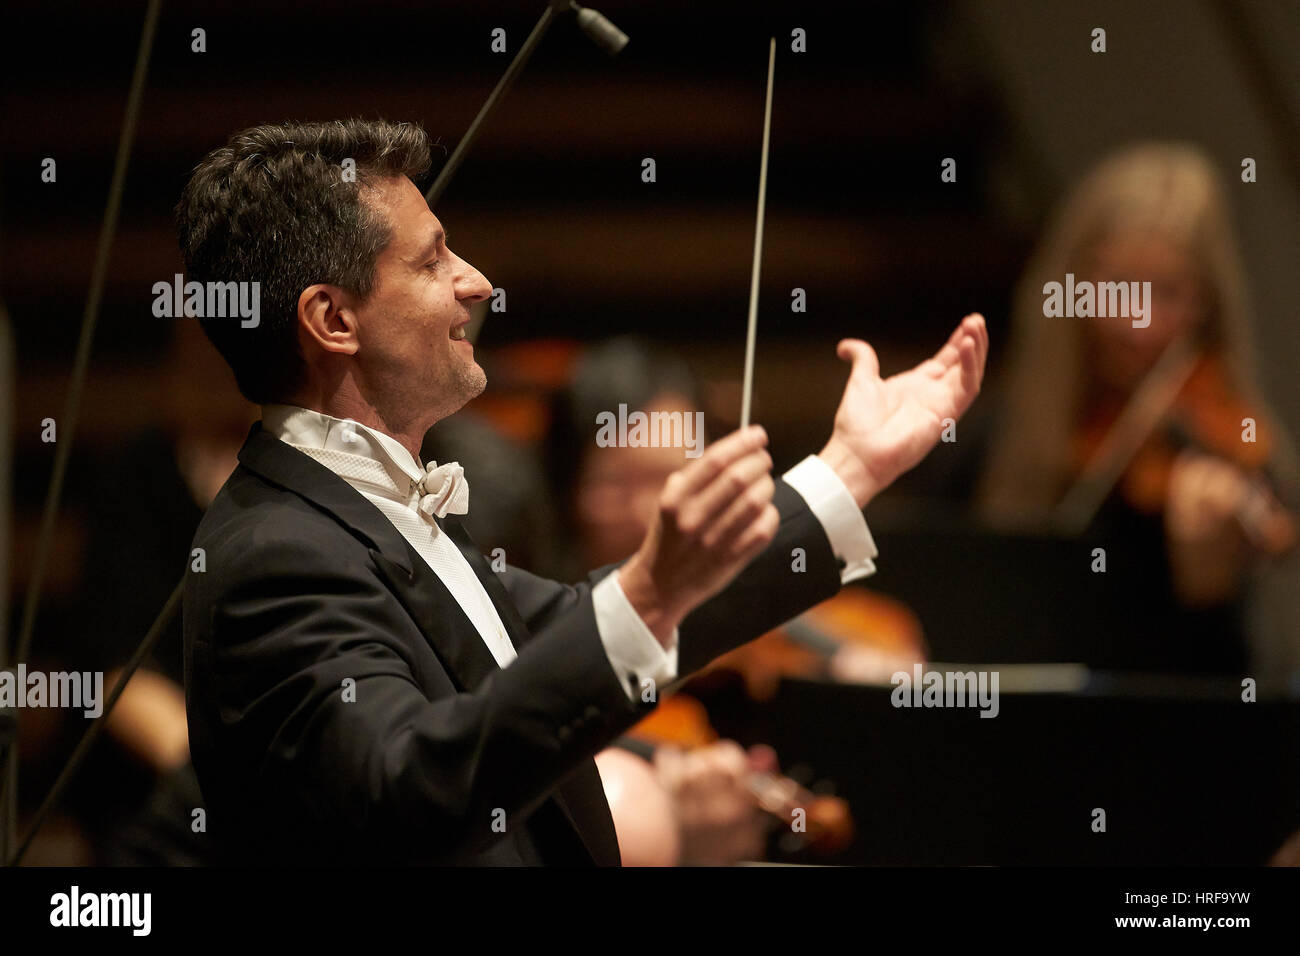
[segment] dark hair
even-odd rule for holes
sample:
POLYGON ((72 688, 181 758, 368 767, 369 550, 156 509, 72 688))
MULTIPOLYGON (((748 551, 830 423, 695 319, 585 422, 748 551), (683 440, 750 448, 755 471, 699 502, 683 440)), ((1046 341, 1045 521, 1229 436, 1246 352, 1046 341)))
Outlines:
POLYGON ((616 410, 620 403, 627 404, 629 411, 643 410, 657 397, 665 393, 675 393, 692 405, 699 406, 696 382, 687 364, 673 353, 633 334, 611 339, 590 348, 581 358, 575 368, 568 388, 554 397, 551 408, 551 425, 546 438, 543 454, 556 499, 566 511, 565 518, 573 527, 572 503, 582 464, 594 446, 597 414, 616 410))
POLYGON ((259 323, 246 329, 238 319, 204 316, 199 322, 232 369, 241 392, 249 400, 257 404, 286 399, 302 384, 304 369, 297 336, 297 303, 303 289, 315 283, 331 283, 363 298, 373 289, 375 259, 392 238, 387 219, 360 198, 361 186, 396 176, 420 179, 431 167, 427 136, 419 125, 378 120, 351 119, 321 123, 290 123, 257 126, 234 134, 226 145, 208 154, 193 172, 176 209, 180 247, 189 281, 260 282, 259 323), (344 175, 344 160, 355 162, 355 177, 344 175))

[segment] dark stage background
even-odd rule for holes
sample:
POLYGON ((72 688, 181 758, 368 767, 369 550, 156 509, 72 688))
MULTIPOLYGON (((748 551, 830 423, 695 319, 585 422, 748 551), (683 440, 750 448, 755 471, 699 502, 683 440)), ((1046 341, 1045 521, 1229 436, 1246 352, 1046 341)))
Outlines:
MULTIPOLYGON (((476 342, 491 384, 471 408, 527 447, 547 433, 544 405, 582 346, 632 332, 678 352, 696 373, 714 432, 736 425, 762 128, 767 37, 778 43, 756 374, 755 418, 768 428, 778 469, 789 466, 823 442, 848 369, 834 357, 834 341, 849 334, 871 341, 889 373, 927 356, 967 311, 987 316, 992 344, 985 400, 998 393, 1014 287, 1051 207, 1081 174, 1112 149, 1139 139, 1183 139, 1200 145, 1226 180, 1248 272, 1261 388, 1294 438, 1300 421, 1300 287, 1300 6, 1281 2, 809 3, 602 0, 598 7, 632 37, 611 61, 565 22, 554 27, 436 209, 458 252, 507 293, 507 312, 489 315, 476 342), (807 289, 808 313, 790 313, 791 288, 807 289), (808 53, 789 53, 791 29, 806 29, 808 53), (1089 32, 1107 29, 1107 53, 1090 52, 1089 32), (1245 156, 1257 160, 1258 182, 1239 181, 1245 156), (956 159, 956 182, 940 182, 942 159, 956 159), (657 182, 641 181, 642 158, 656 160, 657 182)), ((784 720, 737 703, 722 718, 737 739, 769 740, 855 795, 862 833, 846 861, 902 863, 1261 862, 1300 821, 1294 694, 1300 669, 1300 571, 1294 558, 1275 567, 1250 599, 1250 671, 1273 698, 1259 719, 1226 715, 1238 677, 1189 693, 1148 679, 1039 699, 999 722, 960 713, 909 723, 869 691, 840 688, 821 706, 802 683, 783 688, 784 720), (1059 836, 1052 807, 1091 780, 1143 821, 1099 851, 1084 835, 1059 836), (1130 754, 1148 732, 1180 743, 1130 754), (1207 805, 1183 799, 1205 783, 1207 805), (1055 722, 1073 727, 1061 752, 1055 722)), ((115 624, 140 634, 175 580, 165 567, 116 568, 100 495, 145 433, 242 413, 229 376, 184 321, 152 317, 153 285, 182 271, 170 213, 193 166, 234 131, 255 123, 360 116, 417 121, 450 152, 511 58, 489 51, 491 29, 504 27, 512 54, 536 21, 544 3, 289 2, 164 4, 37 630, 37 658, 71 659, 105 626, 85 599, 106 589, 137 591, 115 624), (190 51, 194 28, 206 30, 206 53, 190 51)), ((39 423, 61 415, 145 5, 12 1, 0 28, 0 290, 11 317, 14 355, 10 633, 16 632, 54 453, 39 423), (57 182, 40 182, 43 158, 57 159, 57 182)), ((867 511, 882 547, 880 588, 911 595, 928 587, 969 590, 926 615, 937 660, 1107 663, 1091 650, 1124 642, 1110 618, 1084 621, 1063 598, 1061 642, 1033 654, 1012 586, 985 600, 958 577, 966 544, 934 539, 935 518, 915 523, 917 486, 906 481, 867 511), (985 615, 967 638, 944 608, 985 615), (888 562, 916 542, 936 563, 888 562)), ((31 747, 22 800, 29 810, 72 745, 72 731, 23 716, 31 747)), ((1039 561, 1016 551, 968 552, 993 578, 1031 580, 1039 561)), ((66 848, 79 808, 52 824, 42 861, 81 859, 66 848)), ((185 504, 171 503, 160 548, 187 542, 185 504)), ((96 787, 113 780, 117 755, 101 755, 96 787)), ((122 557, 134 538, 155 533, 121 525, 122 557)), ((94 804, 86 782, 70 808, 94 804)))

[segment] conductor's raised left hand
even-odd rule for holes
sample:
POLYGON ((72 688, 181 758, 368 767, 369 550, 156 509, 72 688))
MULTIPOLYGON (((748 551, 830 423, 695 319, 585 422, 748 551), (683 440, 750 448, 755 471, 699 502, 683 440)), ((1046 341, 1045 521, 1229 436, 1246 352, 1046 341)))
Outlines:
POLYGON ((838 357, 853 362, 850 377, 834 419, 832 436, 818 456, 833 468, 862 507, 898 477, 918 463, 937 443, 948 419, 955 421, 967 410, 980 390, 988 351, 988 336, 984 318, 978 314, 966 315, 944 346, 931 358, 907 371, 882 380, 875 351, 864 340, 844 339, 837 346, 838 357))

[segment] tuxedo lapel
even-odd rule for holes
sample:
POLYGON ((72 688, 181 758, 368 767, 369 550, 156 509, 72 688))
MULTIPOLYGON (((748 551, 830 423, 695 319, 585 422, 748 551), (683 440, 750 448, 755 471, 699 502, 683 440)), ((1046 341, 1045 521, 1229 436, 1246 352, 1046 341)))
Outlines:
MULTIPOLYGON (((583 842, 590 857, 600 865, 619 865, 617 838, 597 767, 591 759, 578 766, 554 791, 555 801, 583 842), (606 838, 598 842, 588 836, 602 831, 606 838), (614 855, 603 852, 605 847, 613 848, 614 855)), ((438 519, 440 527, 456 544, 483 585, 497 610, 517 651, 531 635, 499 578, 457 517, 449 515, 438 519)))
POLYGON ((450 515, 436 519, 439 526, 457 546, 484 587, 497 610, 517 653, 530 636, 525 624, 496 573, 492 569, 486 558, 475 544, 462 523, 457 517, 450 515))
POLYGON ((472 691, 498 669, 498 665, 477 629, 438 575, 416 554, 412 553, 411 572, 381 552, 372 549, 372 557, 383 574, 390 588, 405 607, 460 690, 472 691))
POLYGON ((256 422, 238 456, 241 464, 268 480, 296 494, 331 515, 371 547, 371 555, 389 587, 408 612, 451 677, 462 690, 472 690, 498 668, 495 660, 472 622, 438 576, 414 550, 387 517, 343 479, 311 457, 294 449, 266 431, 256 422))
MULTIPOLYGON (((259 422, 254 424, 238 457, 243 466, 327 512, 370 545, 370 553, 391 591, 406 609, 452 679, 462 691, 473 691, 499 667, 478 631, 443 582, 380 511, 333 471, 266 432, 259 422)), ((573 847, 557 849, 565 858, 582 857, 602 865, 618 865, 617 839, 594 760, 579 765, 553 792, 554 803, 573 832, 565 838, 573 847), (600 842, 588 838, 583 831, 603 834, 600 842), (604 848, 613 847, 613 858, 604 848)), ((457 519, 440 519, 439 525, 459 548, 487 592, 517 650, 526 642, 528 631, 503 585, 457 519)))

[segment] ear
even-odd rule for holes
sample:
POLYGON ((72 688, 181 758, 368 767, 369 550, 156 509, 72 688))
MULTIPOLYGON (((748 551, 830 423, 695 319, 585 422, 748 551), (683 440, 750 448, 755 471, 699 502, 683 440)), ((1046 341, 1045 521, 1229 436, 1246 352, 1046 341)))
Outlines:
POLYGON ((356 312, 352 309, 353 298, 340 287, 326 284, 315 284, 305 288, 299 296, 297 314, 299 333, 306 354, 310 345, 324 352, 338 354, 355 354, 359 347, 356 312))

